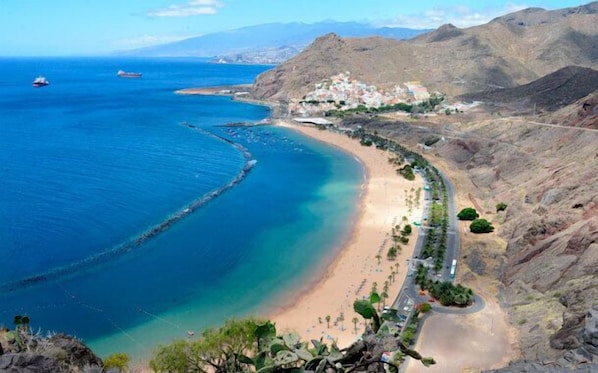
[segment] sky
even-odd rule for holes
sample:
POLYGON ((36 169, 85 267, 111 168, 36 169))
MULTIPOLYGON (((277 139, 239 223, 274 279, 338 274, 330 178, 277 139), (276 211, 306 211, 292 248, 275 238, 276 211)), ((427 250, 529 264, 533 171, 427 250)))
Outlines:
POLYGON ((403 0, 188 0, 0 0, 0 56, 49 56, 72 55, 101 55, 119 51, 166 43, 206 34, 260 24, 280 22, 284 23, 293 22, 314 23, 322 21, 355 21, 377 25, 414 28, 435 28, 447 23, 463 28, 485 23, 498 16, 529 7, 540 7, 546 9, 556 9, 587 4, 591 0, 490 0, 429 0, 423 1, 403 0))

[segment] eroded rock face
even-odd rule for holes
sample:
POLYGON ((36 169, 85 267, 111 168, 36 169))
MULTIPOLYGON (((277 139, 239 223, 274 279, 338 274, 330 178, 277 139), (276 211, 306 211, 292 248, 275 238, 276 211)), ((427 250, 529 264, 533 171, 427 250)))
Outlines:
POLYGON ((0 336, 4 341, 5 346, 0 351, 0 372, 28 373, 78 372, 89 371, 90 367, 96 367, 101 372, 102 361, 85 345, 80 341, 68 335, 60 334, 47 338, 34 335, 22 330, 16 330, 12 331, 4 330, 0 336))
POLYGON ((0 372, 13 373, 55 372, 59 372, 61 371, 56 359, 46 356, 37 354, 25 353, 8 353, 0 356, 0 372))
POLYGON ((85 345, 80 341, 70 336, 63 334, 58 334, 49 339, 50 341, 55 347, 65 351, 68 357, 68 360, 76 362, 80 366, 102 365, 102 361, 85 345))
POLYGON ((581 345, 576 350, 568 352, 565 356, 565 360, 578 364, 585 364, 592 363, 598 365, 598 304, 586 313, 584 323, 584 327, 581 336, 581 345))

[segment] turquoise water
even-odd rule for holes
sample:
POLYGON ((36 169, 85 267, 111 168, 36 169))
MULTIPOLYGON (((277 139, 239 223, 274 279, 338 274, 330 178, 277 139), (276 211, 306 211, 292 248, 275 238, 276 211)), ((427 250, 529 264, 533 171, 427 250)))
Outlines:
POLYGON ((186 59, 127 60, 109 59, 0 59, 4 77, 0 84, 0 233, 0 253, 4 261, 0 273, 0 323, 10 326, 13 315, 29 314, 34 330, 68 332, 82 338, 101 356, 120 351, 139 357, 148 356, 156 344, 187 336, 187 330, 198 332, 231 317, 264 312, 280 298, 288 298, 315 270, 323 268, 351 225, 364 171, 351 156, 279 127, 228 128, 219 126, 228 122, 258 121, 268 116, 267 108, 234 102, 225 97, 183 96, 172 94, 176 89, 250 82, 268 67, 208 64, 186 59), (117 69, 143 72, 143 79, 116 79, 117 69), (31 88, 31 80, 42 72, 51 83, 47 88, 31 88))

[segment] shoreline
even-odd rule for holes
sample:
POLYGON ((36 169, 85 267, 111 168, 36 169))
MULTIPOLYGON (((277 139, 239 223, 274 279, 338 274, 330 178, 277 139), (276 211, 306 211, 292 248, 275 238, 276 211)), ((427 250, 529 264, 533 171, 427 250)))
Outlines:
POLYGON ((275 125, 288 128, 337 148, 354 156, 364 167, 365 177, 355 218, 348 234, 338 245, 325 265, 315 270, 313 281, 305 281, 299 289, 299 294, 293 293, 278 299, 268 308, 267 317, 275 322, 279 331, 295 331, 306 341, 322 338, 325 343, 335 340, 341 348, 347 347, 361 335, 365 324, 363 318, 352 310, 353 301, 368 296, 375 281, 379 293, 382 293, 386 280, 388 284, 386 305, 393 303, 407 275, 409 262, 417 239, 417 228, 409 237, 409 244, 403 246, 395 261, 389 261, 386 257, 386 251, 392 246, 391 231, 396 224, 405 225, 402 217, 407 216, 411 225, 414 216, 420 216, 423 203, 423 193, 418 207, 409 212, 404 200, 406 195, 423 186, 423 181, 418 174, 415 181, 409 181, 396 174, 394 167, 388 162, 389 154, 385 151, 363 146, 359 142, 344 135, 282 120, 272 120, 275 125), (325 320, 330 315, 329 325, 325 320))

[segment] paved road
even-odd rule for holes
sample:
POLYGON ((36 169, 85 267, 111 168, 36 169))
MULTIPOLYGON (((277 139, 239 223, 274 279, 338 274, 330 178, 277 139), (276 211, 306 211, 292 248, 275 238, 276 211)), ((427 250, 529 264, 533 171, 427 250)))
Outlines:
MULTIPOLYGON (((419 294, 418 287, 415 283, 414 278, 419 256, 423 247, 428 227, 422 226, 418 227, 418 237, 415 246, 412 258, 408 260, 409 268, 407 277, 396 299, 392 304, 392 308, 398 309, 397 314, 405 318, 404 325, 407 325, 413 316, 415 305, 425 302, 429 302, 432 306, 432 311, 444 314, 469 314, 477 312, 481 310, 485 307, 485 303, 483 299, 477 295, 474 296, 474 305, 465 308, 445 307, 433 301, 427 296, 419 294)), ((443 173, 439 171, 439 173, 445 183, 448 201, 449 226, 447 232, 447 246, 445 256, 445 265, 438 278, 444 281, 454 281, 454 278, 450 276, 450 269, 453 258, 457 260, 457 272, 459 268, 460 241, 459 222, 457 218, 456 204, 454 198, 454 186, 448 177, 443 173)), ((426 191, 423 213, 424 218, 429 216, 429 209, 431 202, 430 192, 426 191)), ((400 372, 408 365, 402 364, 400 372)), ((421 324, 425 321, 425 317, 420 320, 421 324)), ((421 326, 417 330, 421 330, 421 326)))
POLYGON ((454 195, 454 186, 448 177, 439 170, 439 173, 443 180, 446 187, 448 202, 449 225, 447 233, 447 247, 445 255, 445 265, 442 274, 442 280, 447 281, 454 281, 454 278, 450 278, 450 267, 453 259, 456 259, 459 263, 460 242, 459 222, 457 218, 457 210, 454 195))

